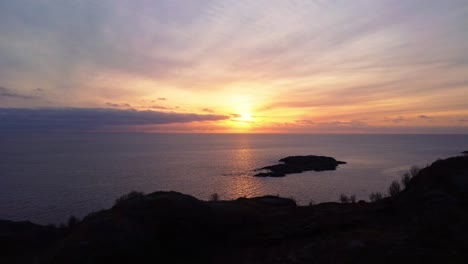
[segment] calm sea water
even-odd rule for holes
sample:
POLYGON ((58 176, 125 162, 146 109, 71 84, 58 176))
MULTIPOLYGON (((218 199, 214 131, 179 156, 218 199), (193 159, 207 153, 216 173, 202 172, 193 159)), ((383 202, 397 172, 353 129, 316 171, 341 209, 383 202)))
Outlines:
POLYGON ((385 192, 391 181, 398 178, 413 165, 423 166, 438 159, 457 155, 468 148, 468 135, 314 135, 180 134, 88 134, 68 135, 0 135, 0 219, 29 220, 38 223, 53 223, 64 222, 70 215, 83 216, 92 211, 110 207, 116 198, 133 190, 143 191, 147 193, 160 190, 173 190, 193 195, 201 199, 207 199, 215 191, 223 199, 231 199, 269 194, 277 194, 287 197, 294 197, 299 203, 336 201, 341 193, 356 195, 358 199, 367 199, 369 193, 377 191, 385 192), (282 178, 253 178, 253 169, 275 163, 284 156, 309 154, 331 156, 349 163, 339 167, 336 171, 310 172, 288 175, 282 178))

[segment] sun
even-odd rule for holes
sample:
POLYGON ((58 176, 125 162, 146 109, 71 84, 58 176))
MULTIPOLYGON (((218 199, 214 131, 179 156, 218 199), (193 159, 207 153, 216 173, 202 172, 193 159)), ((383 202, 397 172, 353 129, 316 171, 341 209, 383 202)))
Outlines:
POLYGON ((247 131, 251 129, 254 122, 254 118, 250 113, 246 112, 242 112, 238 114, 236 114, 233 118, 228 121, 232 130, 236 132, 243 132, 247 131))
POLYGON ((240 122, 249 123, 253 121, 254 120, 250 113, 244 112, 242 113, 240 113, 238 118, 236 118, 236 121, 240 122))

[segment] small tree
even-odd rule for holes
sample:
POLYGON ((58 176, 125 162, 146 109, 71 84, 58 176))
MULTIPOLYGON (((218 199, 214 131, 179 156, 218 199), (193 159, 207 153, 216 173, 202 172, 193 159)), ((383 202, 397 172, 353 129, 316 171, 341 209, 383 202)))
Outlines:
POLYGON ((404 188, 406 189, 408 187, 409 183, 410 182, 412 177, 411 177, 409 173, 406 173, 402 176, 401 181, 401 182, 404 188))
POLYGON ((419 173, 421 169, 417 166, 412 166, 410 169, 410 173, 412 177, 416 176, 418 173, 419 175, 419 173))
POLYGON ((343 194, 341 194, 339 198, 340 202, 343 203, 348 203, 350 200, 347 195, 343 194))
POLYGON ((220 198, 219 197, 218 193, 214 193, 210 195, 210 201, 215 201, 213 202, 219 201, 220 198))
POLYGON ((369 200, 372 202, 376 202, 382 199, 383 197, 382 193, 378 192, 374 192, 369 195, 369 200))
POLYGON ((75 226, 79 223, 79 219, 75 216, 73 215, 71 216, 70 216, 68 220, 68 224, 67 227, 70 228, 74 227, 75 226))
POLYGON ((352 203, 356 203, 356 196, 355 195, 351 195, 349 198, 349 202, 352 203))
POLYGON ((399 192, 400 194, 401 188, 400 183, 397 181, 393 181, 389 187, 388 191, 390 196, 392 197, 396 196, 399 192))

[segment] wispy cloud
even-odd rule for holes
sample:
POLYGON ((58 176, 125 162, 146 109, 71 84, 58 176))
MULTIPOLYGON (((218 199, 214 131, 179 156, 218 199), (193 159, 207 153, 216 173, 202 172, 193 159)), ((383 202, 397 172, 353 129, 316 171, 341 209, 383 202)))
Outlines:
POLYGON ((209 113, 213 113, 216 112, 212 109, 208 108, 203 108, 202 111, 205 112, 209 113))
POLYGON ((0 100, 3 98, 23 99, 33 99, 38 97, 36 96, 26 95, 18 93, 4 87, 0 87, 0 100))
POLYGON ((173 107, 158 105, 152 105, 147 108, 149 108, 153 109, 166 110, 174 110, 179 108, 177 107, 173 107))
POLYGON ((399 117, 385 117, 385 121, 387 122, 400 123, 408 121, 405 117, 401 116, 397 116, 399 117))
POLYGON ((130 104, 126 103, 112 103, 108 102, 107 101, 106 106, 110 107, 121 108, 131 108, 132 106, 130 104))
POLYGON ((432 117, 425 115, 419 115, 418 117, 421 119, 432 119, 432 117))

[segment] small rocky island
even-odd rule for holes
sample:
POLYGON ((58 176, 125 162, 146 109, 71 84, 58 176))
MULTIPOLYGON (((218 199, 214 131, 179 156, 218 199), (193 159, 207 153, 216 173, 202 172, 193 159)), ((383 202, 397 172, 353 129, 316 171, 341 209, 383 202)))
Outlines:
POLYGON ((257 169, 254 171, 267 171, 265 172, 259 172, 253 176, 260 177, 283 177, 288 174, 299 173, 306 171, 316 171, 335 170, 339 164, 346 164, 346 162, 338 161, 331 157, 321 156, 309 155, 307 156, 289 156, 285 158, 279 160, 280 164, 272 165, 257 169))

